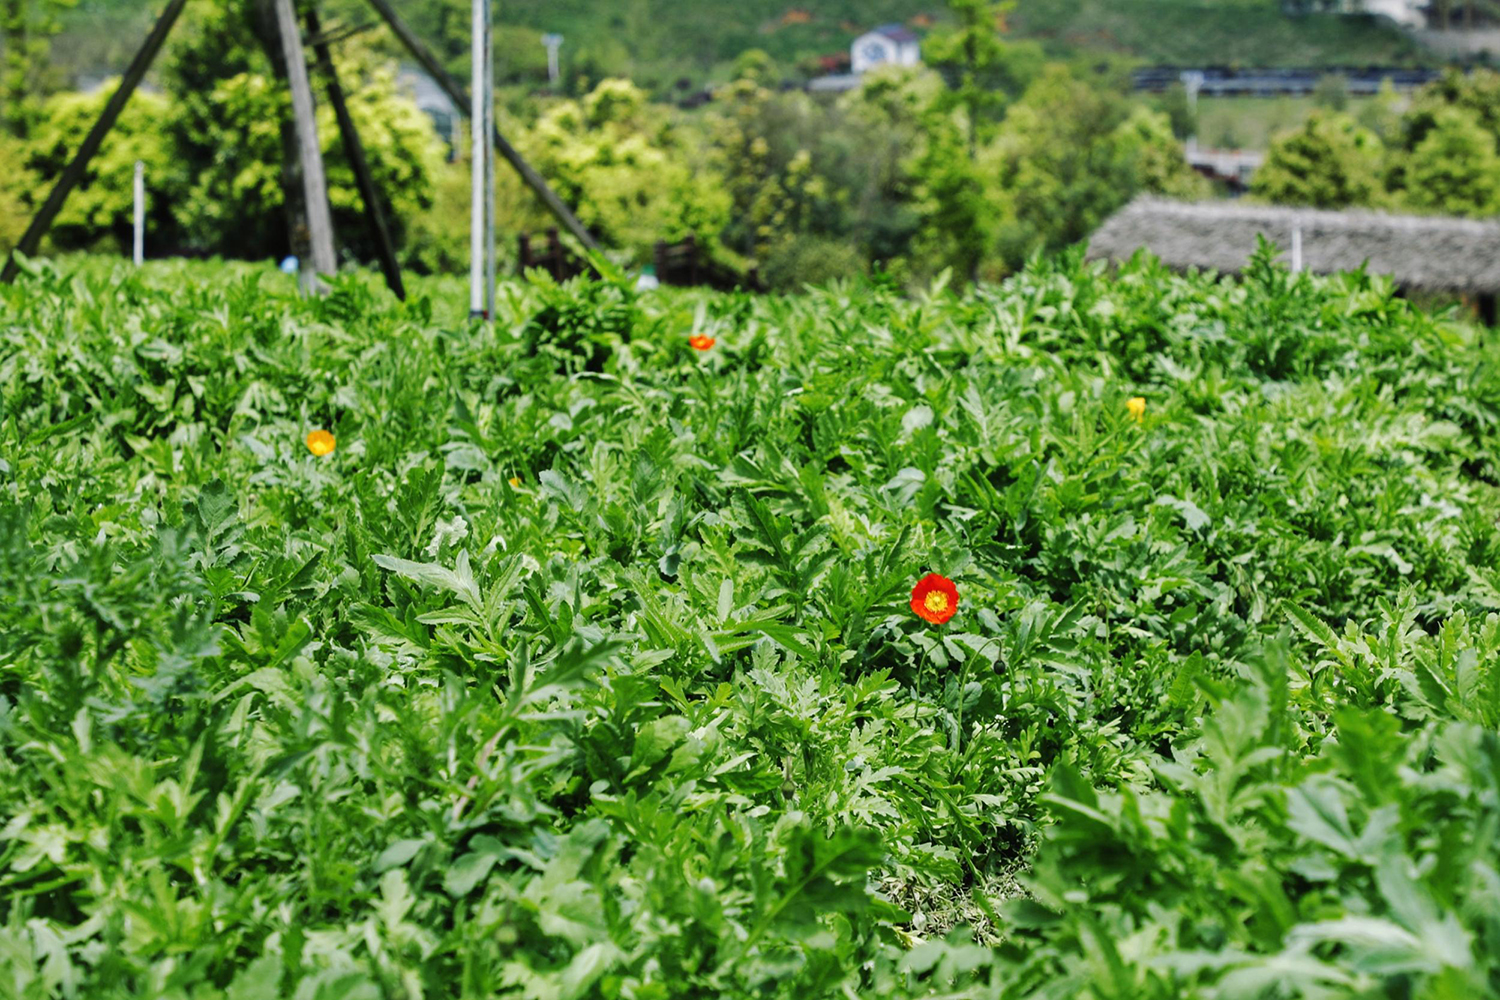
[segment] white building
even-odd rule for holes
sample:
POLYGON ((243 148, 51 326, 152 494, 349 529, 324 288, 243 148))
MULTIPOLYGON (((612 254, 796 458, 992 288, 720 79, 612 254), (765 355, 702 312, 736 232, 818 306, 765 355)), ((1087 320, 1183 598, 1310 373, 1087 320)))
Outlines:
POLYGON ((1405 28, 1425 28, 1427 24, 1426 10, 1429 0, 1363 0, 1359 5, 1365 13, 1388 18, 1405 28))
POLYGON ((855 39, 851 47, 851 69, 855 75, 882 65, 916 66, 920 64, 920 46, 918 37, 910 30, 899 24, 887 24, 879 27, 855 39))

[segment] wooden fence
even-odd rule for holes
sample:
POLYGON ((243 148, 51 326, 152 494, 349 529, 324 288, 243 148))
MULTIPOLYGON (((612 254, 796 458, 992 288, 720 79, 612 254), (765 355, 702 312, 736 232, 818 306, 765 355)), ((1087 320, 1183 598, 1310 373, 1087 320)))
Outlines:
MULTIPOLYGON (((664 285, 689 286, 706 286, 721 290, 741 289, 761 290, 757 268, 742 274, 713 260, 703 253, 694 236, 690 234, 684 239, 674 243, 659 240, 653 248, 653 263, 657 280, 664 285)), ((532 267, 543 270, 559 281, 584 273, 593 273, 592 266, 561 243, 558 229, 548 229, 541 239, 523 233, 518 236, 518 270, 521 274, 532 267)))
POLYGON ((558 228, 549 228, 543 240, 534 240, 530 234, 522 233, 518 235, 518 272, 524 274, 527 270, 535 268, 547 271, 556 281, 562 281, 582 273, 593 271, 587 261, 572 253, 561 243, 558 228))

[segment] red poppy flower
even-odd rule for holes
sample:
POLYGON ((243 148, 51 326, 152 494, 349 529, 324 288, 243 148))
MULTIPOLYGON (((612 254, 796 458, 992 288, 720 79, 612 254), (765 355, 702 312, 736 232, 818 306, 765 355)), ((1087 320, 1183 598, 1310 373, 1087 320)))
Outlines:
POLYGON ((717 339, 703 334, 697 334, 689 337, 689 344, 695 349, 699 351, 707 351, 715 345, 717 339))
POLYGON ((928 574, 919 581, 913 589, 910 604, 911 608, 919 617, 936 624, 946 623, 956 612, 959 599, 956 587, 952 581, 938 574, 928 574))

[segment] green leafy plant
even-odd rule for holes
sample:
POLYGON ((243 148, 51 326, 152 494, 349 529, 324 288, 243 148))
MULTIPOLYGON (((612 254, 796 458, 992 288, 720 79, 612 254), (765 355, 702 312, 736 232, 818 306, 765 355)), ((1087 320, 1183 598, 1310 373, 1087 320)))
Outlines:
POLYGON ((884 274, 781 297, 666 289, 638 297, 626 276, 505 283, 491 325, 469 321, 458 281, 418 277, 405 304, 356 271, 307 299, 279 272, 248 265, 31 260, 0 296, 0 987, 17 996, 639 997, 1484 996, 1499 983, 1500 472, 1494 464, 1500 393, 1492 347, 1448 316, 1424 314, 1373 275, 1290 275, 1265 245, 1241 279, 1176 274, 1144 256, 1109 273, 1073 252, 1034 260, 1004 285, 903 295, 884 274), (912 586, 930 571, 954 582, 957 612, 940 625, 912 614, 912 586), (315 455, 305 440, 317 428, 336 444, 315 455))

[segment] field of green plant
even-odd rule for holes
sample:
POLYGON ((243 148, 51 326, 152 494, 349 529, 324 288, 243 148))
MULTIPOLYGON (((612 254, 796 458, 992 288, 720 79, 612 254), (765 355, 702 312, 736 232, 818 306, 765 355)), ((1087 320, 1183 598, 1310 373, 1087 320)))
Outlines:
POLYGON ((1416 311, 1379 278, 1291 276, 1262 255, 1243 282, 1174 275, 1143 259, 1112 275, 1067 256, 1033 264, 1004 286, 906 297, 878 280, 781 297, 631 291, 625 282, 505 285, 493 329, 462 319, 462 290, 433 281, 402 306, 356 274, 319 299, 298 298, 281 275, 252 266, 36 264, 0 302, 0 998, 390 998, 1017 998, 1486 997, 1500 994, 1500 371, 1477 329, 1416 311), (914 613, 912 590, 929 573, 953 581, 957 613, 940 625, 914 613))

